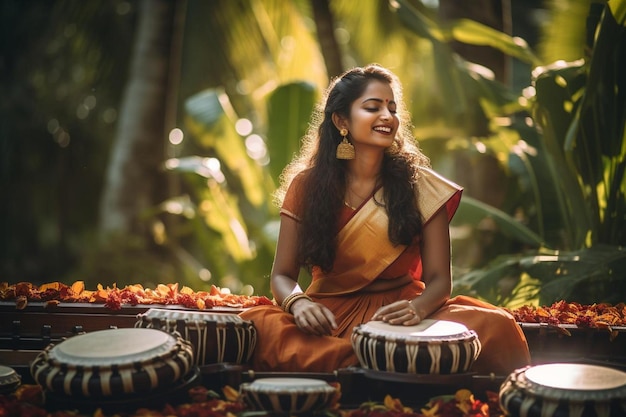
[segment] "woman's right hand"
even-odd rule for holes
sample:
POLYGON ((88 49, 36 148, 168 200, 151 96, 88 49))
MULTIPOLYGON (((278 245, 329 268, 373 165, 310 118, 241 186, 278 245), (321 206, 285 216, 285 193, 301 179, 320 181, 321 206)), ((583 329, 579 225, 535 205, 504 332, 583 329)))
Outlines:
POLYGON ((331 335, 333 330, 337 328, 337 326, 334 315, 328 308, 323 305, 304 298, 295 301, 291 306, 290 310, 294 317, 297 327, 303 332, 320 336, 331 335))

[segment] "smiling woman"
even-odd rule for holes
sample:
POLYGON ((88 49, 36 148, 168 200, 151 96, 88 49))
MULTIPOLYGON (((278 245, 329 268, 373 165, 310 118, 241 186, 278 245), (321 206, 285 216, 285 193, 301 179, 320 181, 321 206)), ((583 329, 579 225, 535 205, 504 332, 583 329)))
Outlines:
POLYGON ((367 85, 362 99, 357 100, 351 105, 350 118, 347 118, 335 112, 332 117, 334 125, 340 130, 345 128, 349 133, 353 145, 358 148, 363 148, 358 152, 362 154, 368 152, 367 147, 370 146, 387 148, 391 145, 399 125, 395 100, 393 91, 388 83, 379 81, 373 81, 367 85))
POLYGON ((529 352, 523 333, 511 315, 504 310, 465 296, 451 298, 450 241, 448 225, 459 204, 462 188, 430 170, 428 158, 420 152, 411 132, 411 121, 402 98, 402 89, 396 76, 382 66, 371 65, 347 71, 331 83, 315 114, 301 152, 285 169, 277 196, 281 204, 281 225, 271 277, 271 289, 278 306, 260 306, 241 313, 242 317, 255 323, 260 336, 252 360, 255 371, 331 372, 340 368, 359 364, 351 343, 355 326, 372 321, 379 321, 399 330, 416 326, 425 319, 458 322, 477 333, 482 350, 473 367, 476 372, 504 374, 529 363, 529 352), (301 267, 309 269, 313 280, 305 292, 297 283, 301 267), (354 152, 339 152, 352 145, 354 152))

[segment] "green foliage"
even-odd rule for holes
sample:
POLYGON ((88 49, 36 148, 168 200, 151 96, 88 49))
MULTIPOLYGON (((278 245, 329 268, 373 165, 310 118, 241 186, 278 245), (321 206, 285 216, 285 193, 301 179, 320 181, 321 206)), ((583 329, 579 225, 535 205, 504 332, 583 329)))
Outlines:
POLYGON ((258 215, 245 219, 244 211, 268 213, 268 196, 271 191, 270 184, 260 165, 248 156, 243 138, 235 130, 236 117, 225 94, 218 90, 205 90, 189 98, 186 103, 186 125, 190 142, 187 147, 198 151, 200 155, 183 156, 166 161, 165 168, 174 173, 180 173, 186 185, 184 194, 172 197, 161 205, 163 211, 180 218, 177 226, 165 231, 167 237, 165 241, 179 256, 181 262, 197 270, 197 276, 217 285, 230 288, 234 291, 240 291, 244 285, 238 265, 257 260, 257 244, 263 246, 271 243, 264 236, 254 236, 262 232, 262 225, 258 215))
POLYGON ((452 39, 480 45, 490 45, 510 55, 536 65, 538 61, 522 42, 465 21, 455 22, 444 28, 400 0, 402 19, 415 33, 432 41, 438 80, 445 101, 455 102, 447 120, 456 121, 461 130, 455 136, 447 138, 448 147, 467 150, 479 145, 503 163, 508 174, 518 178, 519 189, 518 204, 509 204, 509 210, 522 214, 526 224, 521 224, 519 215, 511 216, 465 196, 453 225, 478 224, 485 218, 494 221, 498 231, 526 248, 513 254, 502 254, 487 264, 455 279, 455 293, 470 293, 500 305, 513 305, 531 302, 550 303, 559 299, 586 302, 616 302, 626 300, 626 288, 618 271, 624 271, 626 260, 621 246, 626 245, 626 181, 625 177, 626 153, 624 126, 626 119, 625 79, 626 75, 624 1, 611 2, 611 8, 604 6, 593 41, 591 59, 567 64, 560 62, 533 70, 534 93, 512 100, 510 90, 494 87, 494 82, 453 56, 443 42, 452 39), (460 112, 470 113, 471 103, 480 103, 482 113, 489 121, 490 137, 474 137, 475 128, 472 122, 455 116, 460 112), (536 126, 519 122, 528 119, 526 111, 532 115, 536 126), (466 139, 459 138, 465 131, 466 139))
MULTIPOLYGON (((318 91, 328 82, 306 2, 259 1, 246 8, 238 1, 187 1, 184 43, 180 52, 180 83, 171 96, 179 98, 177 122, 185 132, 184 144, 173 146, 173 158, 163 163, 175 187, 162 187, 166 198, 141 216, 154 241, 119 238, 100 248, 93 244, 98 199, 118 103, 128 67, 134 18, 133 3, 124 2, 16 1, 2 2, 3 63, 1 74, 3 121, 0 127, 2 185, 8 204, 0 206, 2 232, 0 268, 3 277, 36 280, 60 279, 126 283, 179 282, 197 289, 212 283, 232 290, 269 294, 268 281, 277 232, 277 209, 271 202, 280 171, 297 150, 318 91), (267 147, 265 157, 257 158, 233 124, 242 116, 248 118, 267 147)), ((491 240, 492 252, 483 254, 484 264, 456 264, 455 291, 472 294, 504 306, 562 298, 599 301, 624 298, 624 277, 625 147, 624 0, 606 2, 553 0, 548 5, 569 5, 553 15, 538 56, 524 42, 467 19, 439 23, 433 11, 416 1, 371 2, 331 1, 339 39, 349 65, 376 61, 393 69, 401 78, 417 125, 416 134, 436 168, 448 174, 464 162, 472 172, 497 164, 498 182, 506 191, 489 204, 474 198, 470 181, 453 225, 453 239, 457 231, 494 224, 497 235, 486 229, 464 240, 472 250, 491 240), (532 88, 521 94, 493 80, 488 70, 455 56, 448 43, 454 41, 493 47, 520 62, 536 67, 532 88), (590 22, 601 22, 597 31, 583 32, 591 4, 590 22), (557 59, 567 59, 567 64, 552 64, 557 59), (591 54, 578 62, 586 48, 591 54)), ((458 254, 459 240, 453 240, 454 254, 458 254)))
POLYGON ((118 103, 126 76, 134 16, 130 7, 117 1, 97 0, 88 2, 35 0, 29 1, 8 0, 0 2, 0 148, 0 188, 3 193, 0 204, 0 276, 7 280, 27 280, 36 282, 72 279, 71 272, 74 266, 82 260, 81 250, 94 247, 93 235, 96 228, 100 191, 111 141, 110 137, 114 134, 118 103))
POLYGON ((268 122, 267 139, 270 158, 269 168, 273 179, 277 182, 282 169, 289 163, 294 155, 299 149, 300 140, 304 135, 308 126, 308 122, 317 98, 317 90, 314 85, 306 82, 294 82, 280 86, 274 90, 268 99, 267 105, 268 109, 268 122))
POLYGON ((497 87, 487 81, 477 68, 453 53, 447 42, 454 40, 480 45, 487 45, 509 54, 529 63, 537 63, 537 58, 523 40, 516 39, 479 23, 464 19, 443 23, 439 23, 412 6, 409 1, 399 0, 393 2, 397 14, 406 27, 422 38, 428 39, 432 44, 432 51, 434 66, 433 72, 438 88, 441 93, 441 101, 445 103, 443 116, 450 125, 463 127, 469 135, 481 129, 475 124, 484 117, 476 112, 481 110, 477 105, 478 98, 501 100, 511 98, 500 94, 491 94, 490 90, 497 87), (482 95, 487 92, 487 96, 482 95))
MULTIPOLYGON (((86 247, 81 252, 82 258, 78 268, 74 269, 68 284, 77 281, 84 281, 87 289, 95 289, 99 283, 106 287, 116 284, 120 287, 133 284, 140 284, 147 288, 155 288, 158 283, 178 282, 176 278, 180 277, 185 282, 184 270, 178 267, 178 263, 167 249, 147 242, 143 238, 124 236, 112 236, 106 244, 86 247)), ((55 281, 46 278, 45 282, 55 281)))
POLYGON ((472 224, 478 224, 486 215, 494 221, 500 231, 511 239, 516 240, 534 247, 541 247, 544 242, 543 238, 506 213, 494 207, 468 196, 464 196, 461 204, 458 210, 457 215, 472 224))
POLYGON ((245 286, 252 286, 251 291, 261 294, 270 294, 267 280, 277 236, 277 208, 273 206, 272 196, 279 173, 297 150, 298 139, 304 135, 314 102, 316 89, 309 84, 297 82, 280 86, 268 96, 268 141, 270 145, 270 164, 265 163, 267 158, 261 153, 258 159, 251 158, 246 139, 235 130, 235 124, 239 118, 235 113, 225 92, 219 89, 204 90, 189 98, 185 104, 185 118, 188 144, 178 151, 186 155, 166 161, 164 168, 182 177, 186 185, 186 193, 168 198, 153 215, 169 214, 177 216, 182 224, 165 232, 168 236, 175 232, 179 235, 167 238, 166 243, 175 254, 179 254, 179 261, 217 285, 240 293, 245 286))

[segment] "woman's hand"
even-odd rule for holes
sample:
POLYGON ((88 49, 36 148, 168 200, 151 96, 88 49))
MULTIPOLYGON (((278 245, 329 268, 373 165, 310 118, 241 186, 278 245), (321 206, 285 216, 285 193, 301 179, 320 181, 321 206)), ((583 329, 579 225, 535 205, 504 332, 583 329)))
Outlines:
POLYGON ((294 317, 297 327, 303 332, 320 336, 332 334, 332 330, 337 328, 337 326, 334 315, 328 308, 320 304, 304 298, 295 301, 291 306, 290 310, 294 317))
POLYGON ((422 319, 416 310, 412 302, 408 300, 401 300, 379 308, 372 317, 372 320, 378 320, 395 325, 415 325, 420 323, 422 319))
POLYGON ((378 320, 396 325, 416 325, 439 309, 449 299, 452 288, 452 282, 450 268, 450 243, 447 214, 443 208, 427 223, 423 231, 422 260, 422 280, 426 286, 422 294, 410 301, 400 300, 388 305, 379 308, 373 316, 371 320, 378 320))

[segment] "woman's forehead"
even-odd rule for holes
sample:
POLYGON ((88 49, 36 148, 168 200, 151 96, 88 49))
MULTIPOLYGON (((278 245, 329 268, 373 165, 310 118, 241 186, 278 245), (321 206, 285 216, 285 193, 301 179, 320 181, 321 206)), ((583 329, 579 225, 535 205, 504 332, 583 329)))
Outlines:
POLYGON ((372 80, 367 86, 363 93, 356 101, 360 103, 363 103, 370 100, 374 100, 379 102, 386 103, 395 102, 393 89, 391 88, 390 84, 382 81, 376 80, 372 80))

